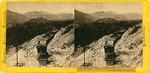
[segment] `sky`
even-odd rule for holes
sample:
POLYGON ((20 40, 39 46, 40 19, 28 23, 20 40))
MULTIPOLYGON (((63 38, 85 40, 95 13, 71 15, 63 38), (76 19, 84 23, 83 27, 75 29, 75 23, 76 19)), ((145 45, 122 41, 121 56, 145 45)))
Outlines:
POLYGON ((66 3, 68 2, 64 3, 48 2, 25 2, 27 3, 19 2, 8 2, 7 5, 7 9, 18 13, 24 13, 32 11, 43 11, 56 14, 59 13, 74 13, 74 7, 77 10, 87 13, 91 13, 101 11, 111 11, 119 13, 137 13, 142 14, 142 3, 138 2, 86 2, 70 3, 66 3))
POLYGON ((111 11, 119 13, 124 13, 122 14, 127 13, 137 13, 142 14, 142 3, 138 2, 99 2, 95 3, 97 2, 90 3, 92 2, 88 2, 86 3, 76 3, 75 8, 75 9, 83 12, 90 13, 101 11, 111 11))
POLYGON ((56 14, 59 13, 74 13, 74 3, 61 3, 47 2, 25 2, 27 3, 23 2, 8 2, 6 6, 7 6, 7 9, 18 13, 24 13, 32 11, 43 11, 56 14))

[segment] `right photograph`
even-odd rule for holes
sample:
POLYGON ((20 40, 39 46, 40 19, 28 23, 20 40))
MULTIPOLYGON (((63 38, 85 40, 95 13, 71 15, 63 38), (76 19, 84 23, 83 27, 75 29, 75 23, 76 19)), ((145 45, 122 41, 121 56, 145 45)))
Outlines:
POLYGON ((76 50, 75 56, 80 56, 80 55, 84 56, 84 64, 81 66, 88 67, 142 67, 143 65, 143 34, 142 15, 142 3, 140 2, 94 2, 81 2, 75 4, 75 23, 74 21, 75 29, 75 52, 76 50))

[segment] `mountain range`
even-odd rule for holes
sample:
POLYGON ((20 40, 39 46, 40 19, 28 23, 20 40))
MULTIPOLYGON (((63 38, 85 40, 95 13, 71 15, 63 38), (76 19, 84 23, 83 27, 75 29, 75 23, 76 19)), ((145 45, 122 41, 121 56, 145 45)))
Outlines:
POLYGON ((75 11, 75 15, 68 13, 64 13, 54 14, 42 11, 33 11, 25 13, 17 13, 9 10, 5 11, 7 12, 7 28, 17 25, 19 23, 23 23, 29 20, 29 19, 38 18, 45 18, 49 20, 62 20, 75 19, 76 21, 76 22, 84 24, 87 23, 91 23, 99 19, 106 18, 112 18, 118 20, 138 20, 142 19, 142 14, 134 13, 119 14, 111 11, 102 11, 91 13, 86 13, 76 10, 75 11))
POLYGON ((86 13, 76 10, 75 11, 75 15, 76 23, 86 24, 94 22, 99 19, 110 18, 117 20, 141 20, 142 18, 142 14, 135 13, 131 13, 121 14, 115 12, 109 11, 103 11, 91 13, 86 13))
POLYGON ((74 18, 73 14, 69 13, 64 13, 54 14, 42 11, 33 11, 25 13, 17 13, 9 10, 5 11, 7 12, 6 20, 7 18, 6 22, 7 20, 7 28, 9 28, 17 25, 18 24, 26 22, 31 19, 36 18, 44 18, 50 20, 54 20, 58 21, 69 20, 74 18))

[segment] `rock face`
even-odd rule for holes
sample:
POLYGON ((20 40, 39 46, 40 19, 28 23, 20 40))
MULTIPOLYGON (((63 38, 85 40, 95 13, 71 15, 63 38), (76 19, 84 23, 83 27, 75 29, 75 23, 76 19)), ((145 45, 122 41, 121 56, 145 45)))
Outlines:
POLYGON ((69 64, 70 63, 66 62, 66 58, 70 56, 74 51, 74 30, 73 28, 72 30, 73 26, 69 26, 68 28, 63 28, 58 32, 57 33, 54 37, 49 43, 47 47, 47 50, 50 55, 53 55, 48 59, 51 60, 56 60, 53 62, 52 63, 54 66, 63 67, 69 66, 69 64))
POLYGON ((6 58, 7 60, 6 59, 7 65, 5 66, 14 67, 12 66, 17 66, 17 59, 18 61, 18 65, 20 66, 27 67, 37 67, 41 66, 38 60, 38 56, 37 47, 38 41, 45 41, 43 40, 48 41, 49 39, 53 39, 49 41, 47 48, 47 51, 51 56, 47 59, 52 62, 51 63, 47 63, 46 67, 47 66, 56 66, 54 67, 59 66, 57 67, 65 66, 69 66, 69 64, 70 63, 66 62, 66 58, 70 56, 74 51, 74 30, 72 26, 70 26, 66 28, 62 28, 59 32, 56 33, 54 37, 52 36, 54 35, 47 36, 47 34, 40 35, 36 37, 31 40, 24 43, 18 47, 17 48, 19 49, 18 54, 18 59, 17 58, 17 53, 16 53, 11 56, 6 58))
POLYGON ((103 37, 97 41, 94 42, 89 45, 90 50, 89 48, 85 53, 85 60, 87 63, 91 63, 92 64, 91 67, 108 67, 109 65, 108 66, 105 60, 106 54, 104 50, 104 48, 105 42, 110 40, 115 41, 117 39, 118 41, 116 42, 114 47, 114 51, 117 55, 118 56, 114 59, 116 59, 117 63, 112 66, 117 67, 142 67, 143 61, 143 55, 142 50, 143 52, 142 43, 142 24, 138 24, 138 25, 132 27, 125 31, 122 35, 120 39, 118 39, 117 38, 121 36, 111 38, 115 34, 107 35, 103 37))
MULTIPOLYGON (((36 49, 38 42, 38 41, 45 40, 45 41, 49 39, 52 35, 48 36, 45 37, 46 34, 42 34, 44 35, 40 35, 36 37, 31 40, 24 43, 18 47, 15 48, 18 48, 18 59, 17 57, 17 53, 16 53, 11 56, 6 58, 6 66, 10 67, 17 66, 17 59, 18 61, 18 66, 29 67, 36 67, 40 66, 38 61, 37 58, 38 57, 37 48, 36 49)), ((8 55, 10 54, 6 54, 6 56, 8 55)))
POLYGON ((125 32, 117 43, 116 43, 115 47, 115 51, 118 56, 117 58, 120 63, 116 64, 121 67, 123 67, 121 66, 126 67, 141 67, 143 64, 143 53, 142 38, 143 40, 142 33, 143 35, 142 31, 143 33, 142 28, 142 24, 139 24, 135 26, 131 28, 130 28, 125 32))

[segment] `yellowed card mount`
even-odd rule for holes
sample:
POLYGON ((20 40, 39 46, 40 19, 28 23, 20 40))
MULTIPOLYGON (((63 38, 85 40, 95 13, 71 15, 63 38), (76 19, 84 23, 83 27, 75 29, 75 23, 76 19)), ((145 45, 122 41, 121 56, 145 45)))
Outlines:
POLYGON ((86 0, 44 0, 46 1, 38 0, 5 0, 0 3, 0 50, 0 72, 29 72, 66 72, 70 73, 79 72, 103 72, 117 72, 149 72, 150 64, 150 39, 149 35, 150 31, 149 27, 150 21, 149 22, 150 17, 149 2, 146 0, 86 0))

